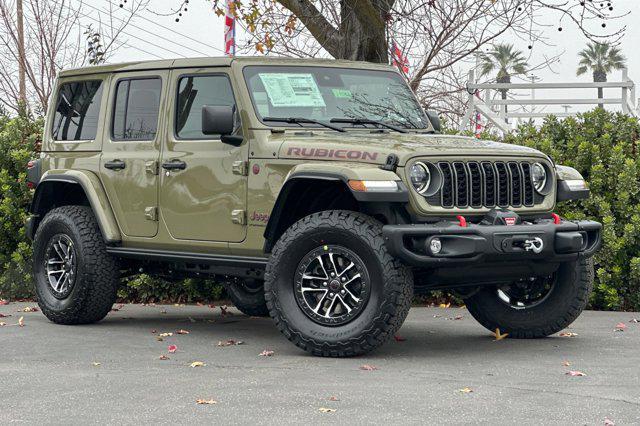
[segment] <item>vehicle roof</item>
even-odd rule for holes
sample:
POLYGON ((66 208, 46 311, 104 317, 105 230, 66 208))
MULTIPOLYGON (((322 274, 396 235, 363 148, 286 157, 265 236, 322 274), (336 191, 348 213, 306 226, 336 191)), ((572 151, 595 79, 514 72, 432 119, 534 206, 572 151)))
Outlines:
POLYGON ((232 57, 223 56, 219 57, 203 57, 145 61, 110 64, 62 70, 59 74, 60 77, 68 77, 81 75, 148 70, 182 68, 228 66, 235 62, 245 65, 295 65, 344 67, 366 69, 382 69, 386 70, 395 69, 385 64, 376 64, 368 62, 327 59, 307 59, 276 57, 264 57, 260 56, 248 57, 232 57))

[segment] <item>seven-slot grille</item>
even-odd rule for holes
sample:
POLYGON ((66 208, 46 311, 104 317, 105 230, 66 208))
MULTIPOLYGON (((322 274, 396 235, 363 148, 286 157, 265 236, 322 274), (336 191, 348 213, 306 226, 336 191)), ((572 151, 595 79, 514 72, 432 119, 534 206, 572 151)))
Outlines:
POLYGON ((531 178, 531 163, 513 161, 499 162, 450 161, 452 162, 438 162, 437 166, 442 174, 442 186, 439 199, 441 206, 451 208, 514 207, 534 207, 535 194, 531 178))

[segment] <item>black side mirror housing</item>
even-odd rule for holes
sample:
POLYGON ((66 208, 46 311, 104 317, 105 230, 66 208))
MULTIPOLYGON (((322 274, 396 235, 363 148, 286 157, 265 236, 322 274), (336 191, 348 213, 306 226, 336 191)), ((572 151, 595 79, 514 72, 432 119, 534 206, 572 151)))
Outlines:
POLYGON ((235 106, 212 106, 206 105, 202 107, 202 133, 206 135, 220 135, 221 140, 222 142, 237 146, 241 144, 243 140, 243 137, 239 135, 232 135, 235 128, 235 106))
POLYGON ((441 122, 439 116, 437 112, 430 110, 426 110, 426 114, 433 127, 435 132, 437 133, 441 133, 442 128, 441 127, 441 122))

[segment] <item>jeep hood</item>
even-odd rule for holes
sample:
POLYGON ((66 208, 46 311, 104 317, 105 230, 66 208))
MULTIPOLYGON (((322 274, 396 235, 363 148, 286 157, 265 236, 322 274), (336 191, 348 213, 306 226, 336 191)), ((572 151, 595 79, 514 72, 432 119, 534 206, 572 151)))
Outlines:
POLYGON ((280 140, 279 157, 285 159, 306 159, 336 161, 362 162, 376 164, 383 164, 390 153, 398 156, 400 166, 404 166, 406 162, 415 157, 488 156, 499 156, 538 158, 547 159, 546 155, 532 148, 460 136, 411 133, 406 134, 390 133, 376 133, 349 131, 344 133, 328 132, 320 132, 306 133, 287 131, 280 134, 273 134, 270 143, 280 140))

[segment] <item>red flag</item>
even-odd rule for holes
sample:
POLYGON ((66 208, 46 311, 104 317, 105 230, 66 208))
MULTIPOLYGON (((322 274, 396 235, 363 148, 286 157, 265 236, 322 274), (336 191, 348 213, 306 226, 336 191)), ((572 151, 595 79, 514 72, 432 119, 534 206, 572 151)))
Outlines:
POLYGON ((224 37, 225 45, 225 54, 229 56, 235 56, 235 4, 233 0, 226 0, 225 11, 224 37))
POLYGON ((405 57, 395 41, 392 41, 391 52, 392 64, 400 69, 404 74, 408 74, 409 70, 409 62, 406 56, 405 57))

